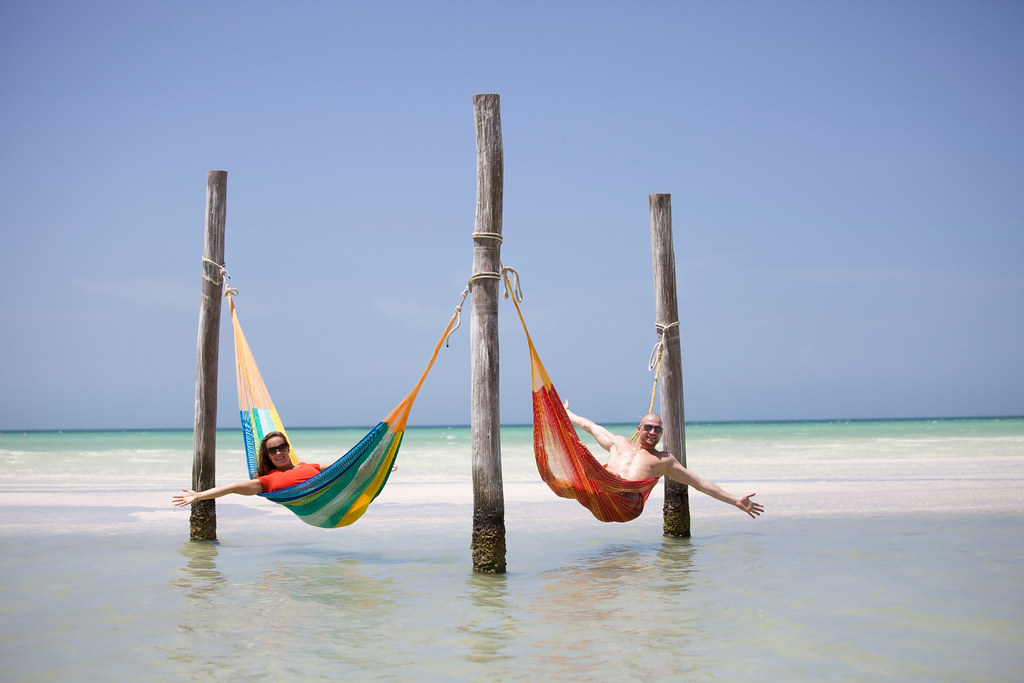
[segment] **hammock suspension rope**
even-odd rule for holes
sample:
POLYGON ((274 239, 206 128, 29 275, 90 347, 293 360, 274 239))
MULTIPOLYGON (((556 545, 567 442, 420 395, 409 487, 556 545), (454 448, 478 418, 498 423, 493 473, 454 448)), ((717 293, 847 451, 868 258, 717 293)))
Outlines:
MULTIPOLYGON (((660 368, 664 350, 664 343, 668 332, 673 329, 679 327, 679 322, 676 321, 668 324, 655 323, 655 327, 659 337, 653 348, 649 361, 648 370, 655 373, 650 402, 649 413, 653 413, 660 373, 660 368)), ((639 433, 637 432, 632 435, 630 440, 635 443, 639 437, 639 433)))
MULTIPOLYGON (((286 506, 306 523, 325 528, 345 526, 358 520, 382 490, 393 468, 404 434, 407 421, 415 399, 438 355, 442 345, 446 345, 461 320, 461 309, 469 290, 468 286, 434 349, 426 367, 410 392, 391 412, 347 452, 310 479, 285 489, 259 494, 269 500, 286 506)), ((251 479, 258 476, 258 447, 265 435, 275 430, 286 434, 284 425, 269 395, 239 323, 233 298, 239 291, 225 284, 225 296, 229 302, 235 336, 236 373, 239 405, 247 465, 251 479)), ((294 444, 289 453, 294 465, 299 462, 294 444)), ((229 277, 223 266, 219 266, 223 278, 229 277)))
POLYGON ((518 274, 514 269, 503 266, 501 271, 506 287, 506 298, 512 298, 524 330, 530 353, 532 386, 534 455, 541 478, 557 496, 576 500, 602 522, 627 522, 639 516, 650 493, 657 482, 656 477, 635 481, 623 479, 608 471, 582 443, 551 380, 540 359, 527 328, 519 303, 523 298, 518 274))

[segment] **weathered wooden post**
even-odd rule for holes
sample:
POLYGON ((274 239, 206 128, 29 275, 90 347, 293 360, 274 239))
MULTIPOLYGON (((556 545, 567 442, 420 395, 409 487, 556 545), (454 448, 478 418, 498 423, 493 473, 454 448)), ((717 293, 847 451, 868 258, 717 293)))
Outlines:
POLYGON ((474 233, 474 256, 471 280, 472 293, 471 338, 471 443, 474 502, 472 553, 474 571, 503 574, 506 570, 506 550, 503 489, 500 452, 498 313, 503 195, 503 154, 499 96, 495 94, 478 94, 473 96, 477 155, 477 200, 474 233))
MULTIPOLYGON (((194 440, 194 454, 192 488, 198 492, 215 486, 215 466, 219 339, 224 276, 227 171, 209 171, 207 183, 205 237, 199 327, 197 347, 194 440)), ((216 540, 216 512, 214 500, 202 500, 192 504, 190 523, 190 540, 216 540)))
MULTIPOLYGON (((661 406, 661 414, 665 430, 662 448, 676 455, 682 465, 686 467, 684 406, 675 264, 672 234, 670 194, 650 194, 649 198, 653 269, 656 303, 657 330, 663 342, 661 406)), ((663 524, 664 535, 674 537, 690 537, 690 516, 688 504, 688 487, 665 477, 664 519, 663 524)))

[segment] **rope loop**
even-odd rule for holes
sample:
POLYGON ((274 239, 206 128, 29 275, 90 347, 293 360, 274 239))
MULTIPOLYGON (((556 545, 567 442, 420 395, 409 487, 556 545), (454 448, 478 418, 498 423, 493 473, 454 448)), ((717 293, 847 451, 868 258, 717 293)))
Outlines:
POLYGON ((486 272, 474 274, 468 279, 466 292, 470 291, 474 283, 479 280, 503 280, 505 284, 504 298, 508 299, 510 296, 514 296, 517 302, 523 301, 519 275, 515 268, 502 266, 499 272, 486 272), (509 284, 511 279, 514 284, 509 284))
POLYGON ((231 277, 225 266, 203 256, 200 262, 215 267, 219 272, 220 276, 220 280, 215 280, 206 274, 205 267, 202 276, 204 280, 218 286, 224 284, 224 297, 230 299, 230 297, 238 294, 238 290, 227 285, 226 281, 231 277))
POLYGON ((657 368, 664 348, 663 342, 660 339, 653 347, 649 361, 648 369, 651 373, 657 368))
POLYGON ((652 372, 656 370, 660 364, 660 360, 664 349, 664 341, 668 331, 679 326, 679 322, 677 321, 667 324, 655 323, 655 327, 660 337, 653 347, 649 362, 648 370, 652 372))
POLYGON ((466 288, 471 290, 474 282, 478 280, 501 280, 501 272, 485 272, 472 275, 468 280, 466 288))
POLYGON ((445 338, 445 346, 447 349, 450 345, 450 340, 452 336, 461 324, 461 315, 462 307, 470 291, 471 287, 468 283, 467 286, 462 292, 460 302, 455 308, 454 317, 455 315, 455 323, 451 330, 445 338))
MULTIPOLYGON (((648 366, 649 371, 655 373, 654 381, 652 389, 650 407, 649 412, 653 412, 657 391, 662 357, 664 352, 666 335, 671 330, 679 326, 679 321, 666 324, 654 323, 659 337, 652 350, 648 366)), ((634 441, 639 435, 634 435, 634 441)))
POLYGON ((515 268, 502 266, 501 271, 505 285, 504 298, 507 299, 511 296, 518 302, 522 302, 523 298, 520 281, 520 277, 515 268), (510 281, 513 283, 510 286, 510 281))
MULTIPOLYGON (((454 327, 444 340, 447 347, 451 337, 461 324, 461 311, 467 297, 471 291, 475 282, 481 280, 503 280, 505 284, 504 299, 514 295, 516 301, 521 302, 523 298, 518 273, 514 268, 501 266, 499 272, 485 272, 474 274, 468 279, 466 288, 461 292, 461 300, 454 313, 456 320, 454 327), (514 284, 510 284, 509 274, 511 274, 514 284)), ((500 233, 474 233, 473 237, 485 237, 501 239, 500 233)))
POLYGON ((221 282, 217 282, 206 276, 204 271, 204 277, 215 284, 220 284, 225 279, 230 279, 230 275, 225 266, 218 263, 203 256, 201 259, 202 263, 210 265, 220 271, 221 277, 221 282))
POLYGON ((471 236, 474 239, 492 239, 496 240, 501 244, 503 240, 502 233, 480 232, 473 232, 471 236))

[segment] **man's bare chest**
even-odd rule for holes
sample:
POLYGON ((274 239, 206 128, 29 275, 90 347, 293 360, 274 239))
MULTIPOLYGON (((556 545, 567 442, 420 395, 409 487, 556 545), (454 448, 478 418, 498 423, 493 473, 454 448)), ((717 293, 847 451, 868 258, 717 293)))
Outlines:
POLYGON ((670 454, 660 452, 652 453, 639 447, 634 447, 626 451, 619 453, 617 458, 612 458, 609 465, 617 475, 634 480, 660 476, 670 454))

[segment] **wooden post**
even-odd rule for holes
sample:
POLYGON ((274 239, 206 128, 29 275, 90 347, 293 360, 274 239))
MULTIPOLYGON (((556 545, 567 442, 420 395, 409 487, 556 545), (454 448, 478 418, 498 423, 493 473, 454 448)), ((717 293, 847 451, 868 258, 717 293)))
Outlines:
POLYGON ((503 195, 503 154, 499 96, 495 94, 478 94, 473 96, 477 155, 477 200, 474 234, 474 254, 472 275, 471 354, 471 443, 474 502, 472 553, 474 570, 489 573, 504 573, 506 569, 506 551, 503 488, 500 454, 498 303, 503 195))
MULTIPOLYGON (((205 237, 199 328, 197 346, 193 473, 192 490, 202 491, 215 486, 215 465, 219 337, 224 278, 227 171, 209 171, 207 183, 205 237)), ((190 540, 216 540, 216 513, 214 500, 203 500, 192 504, 190 523, 190 540)))
MULTIPOLYGON (((686 467, 684 405, 675 264, 671 220, 671 200, 669 194, 653 194, 649 196, 653 270, 656 302, 657 330, 664 344, 661 368, 661 411, 665 432, 661 447, 675 455, 682 465, 686 467)), ((664 536, 690 537, 690 516, 688 504, 688 487, 665 477, 664 525, 664 536)))

